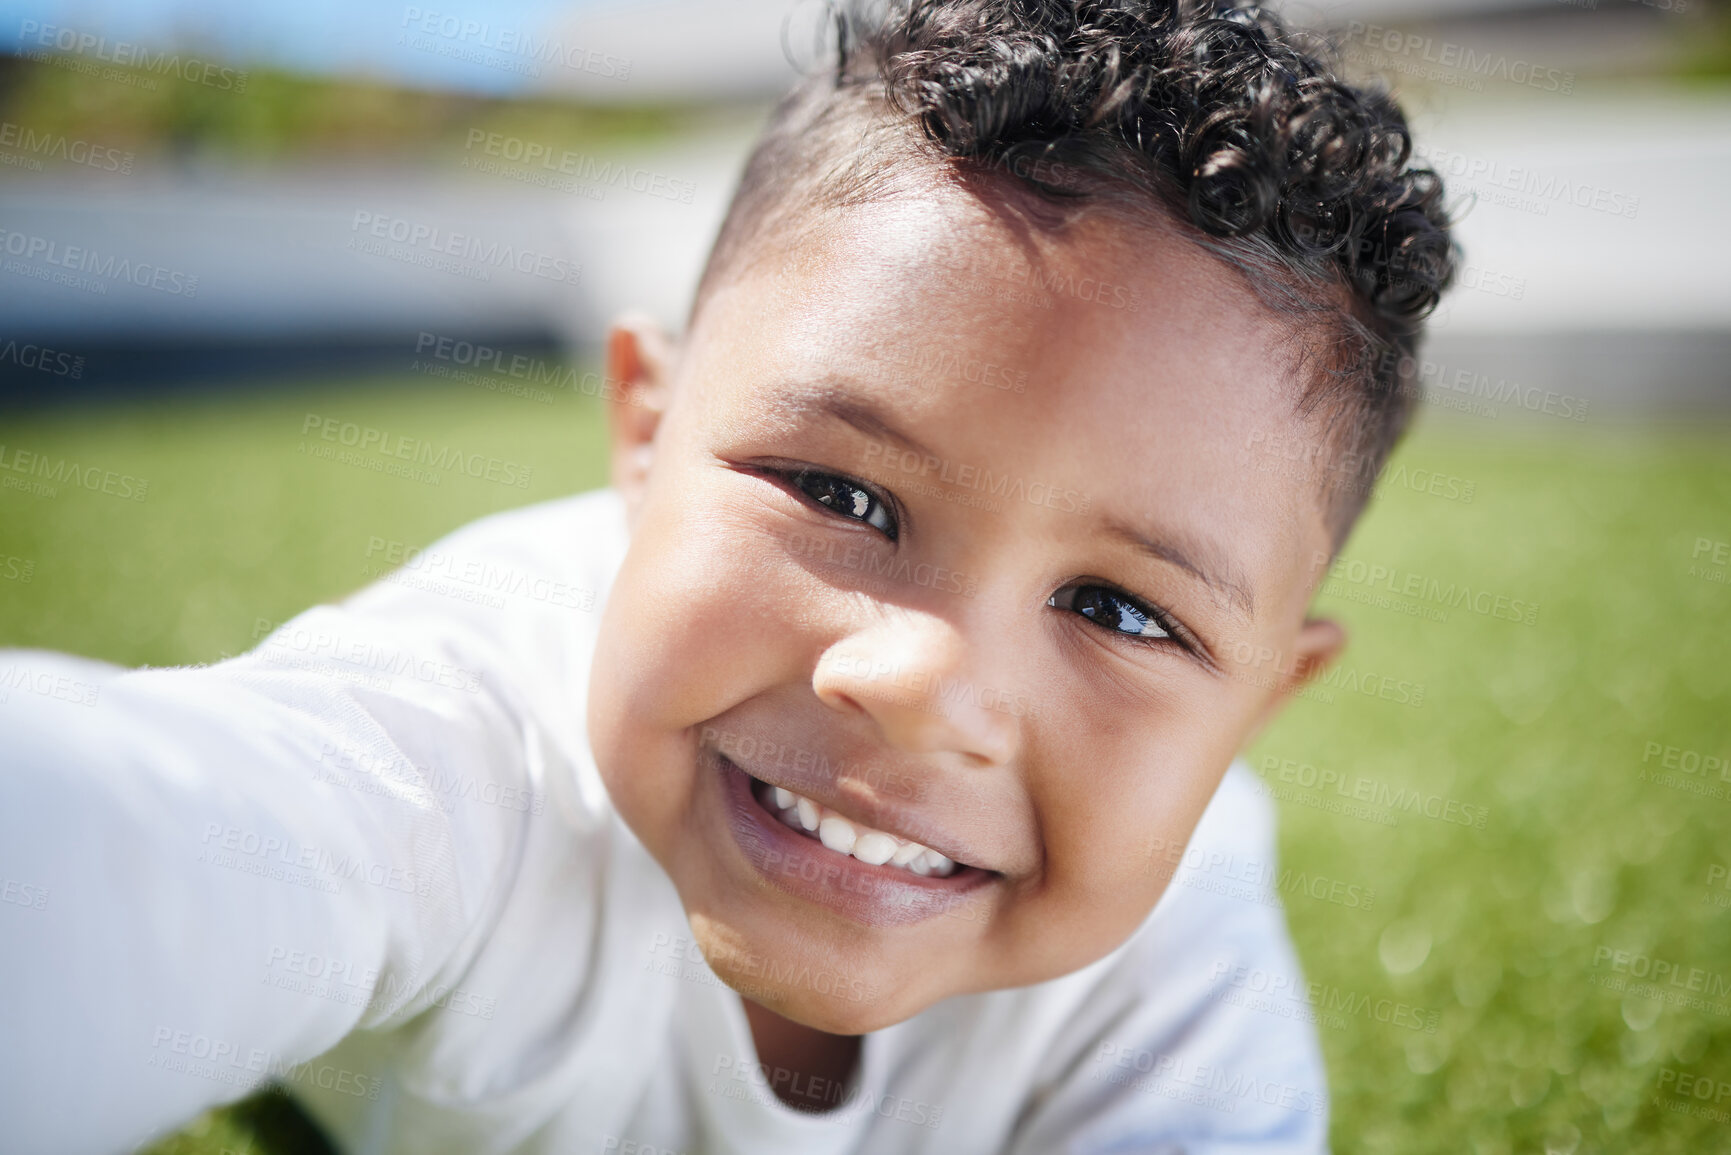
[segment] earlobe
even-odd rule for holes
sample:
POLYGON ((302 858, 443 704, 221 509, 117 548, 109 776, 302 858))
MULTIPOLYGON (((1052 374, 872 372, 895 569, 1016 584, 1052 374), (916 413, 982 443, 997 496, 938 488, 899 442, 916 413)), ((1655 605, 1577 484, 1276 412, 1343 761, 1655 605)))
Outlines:
POLYGON ((654 320, 643 314, 628 314, 617 319, 609 331, 606 350, 607 399, 611 454, 611 484, 625 498, 629 519, 634 521, 654 462, 655 441, 667 403, 677 346, 654 320))

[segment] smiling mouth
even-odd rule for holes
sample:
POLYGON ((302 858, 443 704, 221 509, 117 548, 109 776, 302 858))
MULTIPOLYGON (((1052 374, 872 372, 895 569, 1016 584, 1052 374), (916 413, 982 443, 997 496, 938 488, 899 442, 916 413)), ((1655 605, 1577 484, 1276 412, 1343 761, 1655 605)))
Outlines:
POLYGON ((869 865, 890 867, 919 877, 944 878, 974 869, 922 844, 886 831, 877 830, 788 789, 757 778, 723 755, 722 759, 746 777, 751 796, 761 808, 788 828, 836 853, 869 865))
POLYGON ((946 856, 917 842, 866 826, 785 788, 772 785, 749 775, 753 798, 770 813, 788 827, 838 853, 871 865, 888 865, 922 877, 947 877, 963 868, 946 856))
POLYGON ((985 921, 982 892, 1004 877, 999 872, 961 862, 905 837, 865 825, 793 791, 755 777, 717 749, 709 748, 700 754, 719 772, 734 840, 759 875, 772 886, 871 927, 907 926, 945 915, 985 921))

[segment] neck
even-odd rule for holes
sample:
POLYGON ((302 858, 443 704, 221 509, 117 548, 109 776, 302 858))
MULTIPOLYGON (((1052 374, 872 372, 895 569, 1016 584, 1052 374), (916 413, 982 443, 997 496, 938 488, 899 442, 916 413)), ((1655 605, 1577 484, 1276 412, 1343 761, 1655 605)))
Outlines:
POLYGON ((825 1112, 840 1105, 861 1051, 860 1036, 833 1035, 792 1021, 748 999, 742 999, 760 1063, 764 1066, 773 1091, 782 1102, 800 1111, 825 1112))

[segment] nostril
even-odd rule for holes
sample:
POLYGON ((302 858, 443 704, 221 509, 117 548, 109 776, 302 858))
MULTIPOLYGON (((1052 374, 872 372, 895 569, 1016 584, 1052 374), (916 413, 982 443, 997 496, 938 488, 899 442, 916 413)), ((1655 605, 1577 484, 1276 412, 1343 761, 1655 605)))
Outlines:
POLYGON ((868 713, 864 705, 858 700, 849 694, 831 689, 820 691, 819 697, 830 705, 840 709, 857 713, 864 715, 868 713))

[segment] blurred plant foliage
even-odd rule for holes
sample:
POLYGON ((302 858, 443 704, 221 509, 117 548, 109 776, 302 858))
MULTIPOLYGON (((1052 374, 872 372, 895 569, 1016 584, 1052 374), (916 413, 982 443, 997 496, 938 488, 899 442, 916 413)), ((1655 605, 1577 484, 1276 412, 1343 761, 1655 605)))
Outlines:
POLYGON ((161 159, 261 163, 287 160, 348 162, 444 154, 461 147, 474 129, 527 138, 558 148, 623 146, 654 141, 688 132, 699 112, 675 105, 594 106, 550 97, 507 98, 404 88, 364 79, 307 76, 271 69, 250 70, 243 93, 138 72, 143 84, 100 83, 49 62, 0 55, 0 117, 38 132, 54 132, 161 159))
POLYGON ((1678 72, 1684 78, 1697 81, 1720 82, 1731 79, 1731 3, 1719 0, 1702 5, 1702 14, 1691 29, 1678 72))

